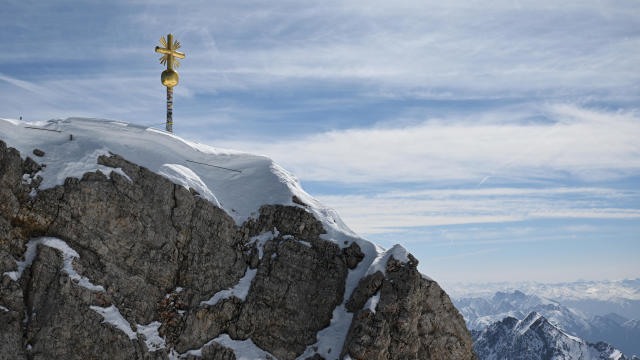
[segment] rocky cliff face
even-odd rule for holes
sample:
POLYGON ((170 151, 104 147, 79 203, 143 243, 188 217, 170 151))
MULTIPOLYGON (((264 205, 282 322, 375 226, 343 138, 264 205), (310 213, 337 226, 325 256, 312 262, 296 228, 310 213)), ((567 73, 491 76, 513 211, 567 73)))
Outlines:
POLYGON ((39 190, 41 164, 0 142, 0 354, 0 359, 227 359, 246 358, 309 359, 336 358, 371 359, 475 359, 470 336, 462 318, 437 283, 420 276, 415 258, 397 259, 391 254, 378 270, 362 277, 352 293, 344 294, 350 272, 362 261, 364 254, 356 242, 344 247, 323 239, 324 227, 299 201, 299 206, 263 205, 257 215, 238 226, 227 213, 203 197, 117 155, 98 157, 99 164, 122 171, 84 173, 81 179, 67 178, 62 185, 39 190), (347 337, 331 334, 334 323, 348 321, 347 337))

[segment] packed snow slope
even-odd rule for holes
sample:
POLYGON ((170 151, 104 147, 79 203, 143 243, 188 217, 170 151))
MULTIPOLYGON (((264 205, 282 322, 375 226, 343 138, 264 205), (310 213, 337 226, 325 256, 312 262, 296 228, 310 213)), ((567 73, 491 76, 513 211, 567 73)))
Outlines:
POLYGON ((298 180, 291 174, 267 157, 231 150, 221 149, 189 141, 167 132, 152 128, 111 120, 79 118, 70 118, 63 120, 53 120, 31 123, 9 119, 0 119, 0 139, 26 155, 30 155, 34 147, 45 152, 47 166, 40 173, 44 180, 40 186, 41 190, 62 184, 67 177, 81 177, 85 172, 101 170, 107 174, 114 170, 97 164, 98 156, 113 153, 163 176, 174 182, 196 190, 200 195, 226 211, 239 224, 256 215, 260 205, 275 204, 298 206, 291 200, 294 195, 310 206, 314 213, 328 228, 350 237, 356 236, 340 219, 335 211, 324 206, 303 191, 298 180))
POLYGON ((9 346, 8 358, 22 358, 23 351, 70 359, 91 357, 116 359, 149 358, 159 359, 222 356, 245 358, 245 354, 269 354, 281 359, 315 359, 474 358, 470 336, 459 313, 437 284, 417 271, 417 261, 400 244, 386 250, 354 234, 334 212, 303 191, 297 179, 267 157, 196 144, 164 131, 110 120, 72 118, 33 123, 0 118, 0 191, 8 200, 0 209, 0 272, 4 288, 0 287, 0 319, 11 325, 0 330, 0 340, 9 346), (100 343, 117 343, 109 354, 102 352, 100 343))

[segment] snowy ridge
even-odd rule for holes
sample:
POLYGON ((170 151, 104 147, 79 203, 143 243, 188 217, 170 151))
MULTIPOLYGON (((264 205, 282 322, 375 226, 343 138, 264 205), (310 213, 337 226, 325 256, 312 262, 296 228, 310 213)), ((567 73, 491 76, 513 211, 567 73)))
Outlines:
MULTIPOLYGON (((115 172, 129 178, 121 169, 115 169, 96 164, 100 155, 117 154, 178 184, 196 191, 203 198, 208 200, 228 213, 238 225, 257 215, 262 205, 282 205, 302 207, 314 215, 323 225, 325 232, 321 238, 344 248, 356 242, 365 256, 355 269, 350 269, 347 276, 343 303, 334 309, 330 326, 318 332, 316 343, 309 346, 300 358, 305 358, 316 353, 328 360, 338 358, 353 315, 346 310, 345 305, 361 278, 377 271, 386 272, 386 264, 390 257, 402 262, 409 262, 407 250, 398 245, 386 250, 358 236, 343 222, 335 210, 326 207, 304 191, 297 178, 267 157, 237 151, 221 149, 185 140, 173 134, 155 129, 117 121, 98 119, 70 118, 31 123, 10 119, 0 119, 0 139, 20 151, 23 157, 29 156, 47 166, 37 173, 42 177, 41 190, 62 184, 67 177, 81 177, 84 173, 98 170, 106 174, 115 172), (44 151, 44 157, 34 157, 31 153, 34 147, 44 151)), ((232 296, 245 297, 255 273, 248 270, 238 285, 213 295, 207 303, 215 304, 221 299, 232 296)), ((276 230, 253 239, 262 257, 264 243, 279 235, 276 230)), ((29 248, 24 262, 18 263, 18 271, 8 275, 17 278, 29 264, 29 248)), ((100 312, 119 324, 116 309, 106 310, 102 308, 100 312)), ((147 338, 152 337, 152 328, 138 328, 147 338)), ((89 286, 80 276, 79 283, 89 286)), ((147 343, 149 349, 160 346, 147 343)))
POLYGON ((453 299, 456 306, 464 317, 469 329, 479 330, 495 322, 510 316, 519 319, 523 319, 529 313, 534 311, 543 315, 551 322, 557 325, 561 323, 565 324, 579 322, 581 326, 586 326, 585 315, 574 310, 561 306, 558 302, 534 295, 527 295, 517 290, 512 293, 500 292, 495 293, 493 297, 489 298, 473 298, 453 299))
POLYGON ((640 327, 634 326, 639 322, 635 320, 630 320, 618 314, 612 313, 604 315, 597 315, 568 307, 556 301, 547 299, 534 295, 527 295, 519 291, 511 293, 498 292, 491 298, 473 298, 453 299, 454 303, 464 317, 468 328, 472 330, 482 330, 494 323, 509 317, 521 320, 525 318, 527 314, 534 312, 541 315, 552 325, 570 336, 575 336, 590 342, 604 341, 614 346, 626 354, 640 354, 640 347, 637 340, 640 335, 640 327))
POLYGON ((48 165, 39 173, 43 178, 40 190, 62 184, 67 177, 80 177, 86 172, 100 170, 106 174, 123 171, 96 164, 100 155, 116 154, 197 192, 202 196, 223 209, 239 224, 256 215, 261 205, 276 204, 302 206, 292 200, 294 194, 327 228, 326 240, 336 241, 336 234, 348 235, 349 244, 340 243, 344 248, 358 237, 342 221, 334 210, 326 207, 302 190, 298 179, 265 156, 255 155, 232 150, 221 149, 185 140, 173 134, 151 128, 110 120, 75 118, 70 118, 63 120, 53 120, 31 123, 9 119, 0 119, 0 139, 19 150, 23 156, 35 157, 30 153, 34 148, 43 149, 45 156, 35 159, 48 165), (55 131, 42 131, 35 128, 55 131), (235 170, 229 171, 219 167, 235 170))
POLYGON ((384 251, 379 251, 377 256, 367 271, 366 275, 370 275, 379 271, 386 276, 386 266, 389 259, 391 257, 398 261, 406 263, 409 262, 408 251, 401 244, 397 244, 388 250, 384 251))
POLYGON ((571 359, 592 360, 611 359, 620 360, 627 359, 621 352, 610 345, 602 342, 595 344, 589 343, 577 337, 569 335, 549 323, 542 315, 532 312, 523 320, 508 318, 495 323, 483 330, 472 332, 474 339, 474 348, 481 360, 490 359, 509 359, 513 358, 522 359, 571 359))

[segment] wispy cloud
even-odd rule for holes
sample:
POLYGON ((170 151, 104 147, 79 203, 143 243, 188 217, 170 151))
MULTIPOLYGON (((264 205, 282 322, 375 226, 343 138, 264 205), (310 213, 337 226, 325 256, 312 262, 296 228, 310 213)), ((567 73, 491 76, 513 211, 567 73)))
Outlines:
MULTIPOLYGON (((81 60, 85 65, 72 69, 78 73, 98 75, 105 69, 123 72, 129 77, 151 68, 156 60, 151 50, 157 38, 170 30, 178 35, 189 54, 182 71, 194 93, 273 91, 277 89, 308 89, 311 83, 316 88, 351 87, 352 94, 377 98, 477 99, 510 98, 604 98, 627 101, 637 99, 639 74, 635 66, 640 60, 638 29, 640 5, 634 2, 616 4, 596 1, 553 2, 547 1, 477 3, 465 1, 393 1, 326 1, 312 4, 292 1, 248 2, 223 1, 209 2, 196 1, 183 3, 150 1, 94 3, 76 2, 72 13, 52 4, 10 2, 0 18, 3 24, 15 31, 12 55, 0 59, 0 65, 28 60, 36 70, 47 64, 81 60)), ((118 87, 106 92, 117 99, 118 87)), ((321 96, 331 97, 329 90, 321 96)))
MULTIPOLYGON (((626 192, 612 189, 598 188, 550 188, 542 189, 495 188, 491 189, 463 190, 444 189, 405 193, 394 191, 369 195, 320 196, 320 200, 339 210, 340 214, 355 231, 364 234, 375 234, 405 231, 410 228, 468 224, 504 223, 540 219, 640 219, 640 209, 634 208, 620 207, 621 200, 627 203, 640 200, 640 195, 636 192, 626 192)), ((570 231, 585 231, 583 227, 575 227, 570 231)))
POLYGON ((115 76, 109 76, 89 77, 77 76, 65 79, 55 79, 50 78, 37 81, 28 81, 0 73, 0 90, 3 94, 2 112, 7 116, 17 117, 18 114, 27 114, 29 120, 45 120, 58 117, 81 116, 119 119, 143 123, 150 118, 163 119, 161 106, 162 102, 162 90, 157 79, 146 79, 141 77, 115 76))
POLYGON ((474 251, 458 253, 453 255, 433 257, 428 259, 430 261, 437 261, 457 259, 471 257, 488 254, 496 252, 500 250, 500 248, 489 248, 485 249, 474 251))
POLYGON ((634 113, 598 111, 565 105, 548 106, 545 111, 546 122, 530 123, 526 120, 536 115, 527 111, 520 113, 486 113, 478 115, 478 121, 468 118, 451 118, 427 120, 418 124, 404 127, 378 127, 333 131, 294 139, 288 138, 276 143, 250 142, 223 142, 221 146, 246 149, 269 155, 298 175, 302 180, 356 182, 406 182, 441 183, 456 181, 479 183, 488 176, 490 183, 499 183, 507 179, 511 180, 572 178, 586 180, 611 179, 640 174, 640 147, 637 140, 640 135, 640 118, 634 113))

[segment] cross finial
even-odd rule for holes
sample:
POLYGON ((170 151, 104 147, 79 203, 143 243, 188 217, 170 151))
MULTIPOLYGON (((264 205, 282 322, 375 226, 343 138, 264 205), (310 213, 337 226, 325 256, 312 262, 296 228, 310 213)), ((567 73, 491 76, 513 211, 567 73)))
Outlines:
POLYGON ((179 78, 178 73, 173 69, 179 67, 179 62, 176 58, 184 59, 186 54, 176 51, 182 46, 178 41, 174 41, 172 34, 168 34, 166 38, 162 37, 159 42, 165 47, 156 46, 155 52, 163 54, 161 58, 159 59, 162 64, 167 64, 167 69, 161 73, 161 81, 163 85, 167 87, 167 113, 166 130, 172 133, 173 125, 172 115, 173 113, 173 88, 178 84, 179 78))
POLYGON ((173 34, 168 34, 166 40, 163 36, 160 40, 160 43, 165 47, 156 46, 155 51, 164 55, 159 59, 162 64, 166 64, 168 70, 179 67, 179 61, 175 57, 183 59, 185 58, 185 54, 177 51, 181 46, 180 42, 173 40, 173 34))

